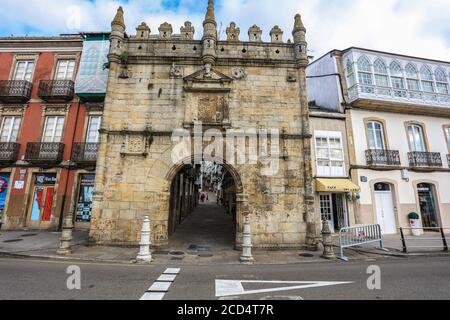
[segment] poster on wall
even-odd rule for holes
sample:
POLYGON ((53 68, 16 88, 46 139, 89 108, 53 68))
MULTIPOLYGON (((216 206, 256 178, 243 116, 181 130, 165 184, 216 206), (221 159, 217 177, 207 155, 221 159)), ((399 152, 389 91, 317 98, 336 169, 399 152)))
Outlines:
POLYGON ((3 211, 5 208, 7 195, 9 187, 10 179, 10 174, 8 173, 6 174, 0 174, 0 211, 3 211))
POLYGON ((95 181, 95 175, 91 174, 83 174, 81 176, 79 188, 79 195, 76 210, 76 222, 90 222, 91 220, 93 192, 95 181))

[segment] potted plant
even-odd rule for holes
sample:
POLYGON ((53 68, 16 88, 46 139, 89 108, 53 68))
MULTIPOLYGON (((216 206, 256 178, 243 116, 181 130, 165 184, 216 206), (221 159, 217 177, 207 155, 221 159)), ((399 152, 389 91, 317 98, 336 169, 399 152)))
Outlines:
POLYGON ((411 212, 408 216, 408 217, 410 223, 410 227, 414 229, 412 229, 412 234, 415 236, 421 236, 422 234, 422 230, 420 227, 420 216, 415 212, 411 212))

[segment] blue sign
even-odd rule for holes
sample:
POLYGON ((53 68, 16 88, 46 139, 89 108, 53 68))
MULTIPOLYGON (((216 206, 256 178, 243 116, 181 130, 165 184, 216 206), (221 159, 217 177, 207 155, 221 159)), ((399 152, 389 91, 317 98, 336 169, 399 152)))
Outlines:
POLYGON ((0 210, 4 210, 6 204, 6 200, 9 187, 10 179, 10 174, 0 174, 0 210))

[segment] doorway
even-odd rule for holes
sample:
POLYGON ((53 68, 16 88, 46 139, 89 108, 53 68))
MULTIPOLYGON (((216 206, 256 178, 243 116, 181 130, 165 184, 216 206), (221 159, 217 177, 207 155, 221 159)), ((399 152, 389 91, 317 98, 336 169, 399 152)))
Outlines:
POLYGON ((42 224, 50 224, 55 198, 55 192, 56 174, 35 174, 34 181, 31 196, 31 201, 28 212, 27 225, 32 228, 40 228, 42 224))
POLYGON ((331 231, 334 232, 339 232, 343 228, 349 227, 349 222, 347 206, 345 194, 339 193, 322 193, 319 197, 320 201, 321 219, 321 225, 323 220, 327 220, 331 231))
POLYGON ((396 222, 394 205, 392 189, 390 184, 384 183, 376 183, 375 186, 375 195, 376 207, 377 221, 381 228, 382 234, 397 234, 397 226, 396 222))
POLYGON ((417 186, 419 200, 420 212, 421 210, 422 226, 425 228, 434 228, 439 227, 438 217, 436 203, 436 198, 433 185, 425 183, 422 183, 417 186))

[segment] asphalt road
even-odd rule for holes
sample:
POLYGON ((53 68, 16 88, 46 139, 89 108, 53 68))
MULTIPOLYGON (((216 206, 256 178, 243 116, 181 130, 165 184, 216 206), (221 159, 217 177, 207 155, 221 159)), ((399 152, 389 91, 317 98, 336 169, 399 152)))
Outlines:
POLYGON ((184 266, 177 272, 166 271, 174 266, 153 266, 45 261, 21 259, 0 258, 0 300, 28 299, 32 300, 140 300, 150 287, 159 288, 160 283, 154 283, 165 272, 172 281, 157 293, 150 292, 151 297, 159 296, 163 300, 262 300, 267 299, 290 300, 336 300, 445 299, 450 299, 450 257, 418 257, 406 259, 396 259, 345 263, 337 262, 290 265, 247 266, 243 265, 184 266), (379 266, 381 273, 381 290, 369 290, 367 286, 367 268, 372 265, 379 266), (68 290, 67 285, 68 275, 67 268, 72 265, 78 266, 81 271, 81 290, 68 290), (338 282, 319 287, 311 287, 289 290, 285 287, 312 285, 319 281, 326 282, 338 282), (290 283, 269 283, 263 281, 285 281, 290 283), (302 281, 307 283, 292 283, 302 281))

